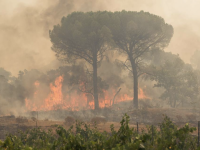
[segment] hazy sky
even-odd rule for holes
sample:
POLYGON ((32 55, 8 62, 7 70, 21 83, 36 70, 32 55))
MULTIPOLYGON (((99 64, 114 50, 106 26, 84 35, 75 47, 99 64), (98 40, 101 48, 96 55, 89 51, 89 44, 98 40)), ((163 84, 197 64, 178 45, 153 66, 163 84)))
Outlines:
POLYGON ((191 56, 195 50, 200 49, 200 0, 122 0, 51 0, 0 0, 0 66, 16 75, 20 70, 37 68, 35 69, 51 69, 51 67, 56 67, 58 63, 54 55, 55 55, 51 50, 51 43, 48 34, 50 29, 55 25, 59 23, 62 17, 74 11, 93 11, 102 10, 117 11, 125 9, 125 10, 138 11, 143 10, 163 17, 167 23, 171 24, 174 28, 174 35, 169 46, 166 50, 176 54, 180 54, 181 58, 188 62, 189 62, 191 56))

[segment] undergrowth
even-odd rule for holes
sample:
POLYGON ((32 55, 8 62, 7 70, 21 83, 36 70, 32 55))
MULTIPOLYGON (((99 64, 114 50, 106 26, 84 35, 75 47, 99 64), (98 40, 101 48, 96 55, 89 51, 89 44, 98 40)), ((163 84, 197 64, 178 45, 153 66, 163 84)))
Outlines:
POLYGON ((191 133, 197 128, 191 127, 187 124, 183 127, 178 129, 178 127, 165 115, 163 121, 157 129, 155 126, 147 126, 146 129, 148 130, 143 130, 142 133, 138 134, 136 129, 129 127, 129 117, 126 113, 120 122, 121 126, 118 131, 116 131, 113 124, 110 127, 110 133, 98 131, 97 127, 93 128, 86 124, 82 122, 76 122, 75 126, 71 126, 68 130, 64 129, 61 125, 56 127, 56 134, 51 130, 45 131, 38 128, 31 129, 24 132, 20 131, 17 135, 8 135, 4 141, 0 141, 0 149, 5 150, 200 150, 200 148, 197 148, 197 138, 192 136, 191 133))

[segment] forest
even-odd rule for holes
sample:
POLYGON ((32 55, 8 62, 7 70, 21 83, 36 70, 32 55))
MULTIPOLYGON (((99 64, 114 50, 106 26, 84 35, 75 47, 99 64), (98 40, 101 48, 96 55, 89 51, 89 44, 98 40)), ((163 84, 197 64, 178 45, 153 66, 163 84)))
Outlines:
MULTIPOLYGON (((45 99, 51 98, 60 100, 47 109, 55 109, 52 107, 58 107, 65 101, 73 101, 73 97, 80 95, 87 101, 84 107, 89 107, 97 109, 111 105, 116 92, 120 89, 120 93, 115 97, 122 100, 125 94, 128 100, 133 100, 133 107, 138 109, 139 93, 143 99, 152 99, 151 103, 157 103, 163 106, 168 105, 173 108, 190 106, 190 103, 198 102, 199 94, 199 64, 198 60, 200 53, 197 49, 191 58, 191 64, 186 63, 177 55, 164 51, 164 49, 169 43, 173 35, 173 29, 171 25, 166 24, 162 18, 145 12, 129 12, 125 11, 112 13, 104 11, 105 12, 89 12, 85 13, 79 12, 75 12, 61 19, 61 24, 55 26, 49 33, 52 44, 52 49, 55 53, 57 58, 64 64, 57 69, 53 69, 46 72, 43 72, 36 69, 19 71, 17 78, 1 67, 0 72, 1 76, 0 80, 1 84, 1 101, 4 105, 5 110, 9 111, 8 107, 12 109, 16 104, 20 107, 27 106, 29 110, 42 110, 39 105, 43 105, 45 99)), ((0 113, 4 113, 3 108, 0 113)), ((65 107, 72 107, 71 105, 65 107)))
MULTIPOLYGON (((159 120, 153 112, 154 109, 161 110, 184 110, 187 115, 187 121, 197 121, 198 118, 196 109, 199 105, 200 66, 199 65, 200 51, 196 50, 190 59, 190 63, 187 63, 177 54, 165 51, 174 35, 174 30, 173 25, 166 23, 162 17, 143 11, 129 11, 123 10, 114 12, 108 11, 90 11, 86 12, 76 11, 62 18, 59 24, 53 26, 49 33, 49 39, 52 45, 51 50, 62 65, 54 69, 49 69, 47 72, 40 69, 31 69, 19 70, 17 77, 2 67, 0 70, 0 105, 3 106, 0 110, 0 116, 18 116, 23 120, 23 115, 30 119, 30 114, 34 112, 48 113, 55 112, 60 113, 60 118, 54 117, 50 118, 53 120, 64 118, 73 113, 87 111, 95 117, 102 115, 106 118, 108 122, 113 122, 115 115, 125 114, 122 118, 118 132, 114 129, 114 125, 110 125, 111 132, 100 132, 95 125, 92 129, 87 123, 92 117, 86 115, 81 122, 76 121, 74 130, 73 125, 67 130, 62 126, 56 125, 53 130, 45 131, 37 127, 37 120, 36 127, 25 132, 20 132, 16 135, 8 134, 4 141, 0 141, 0 148, 5 149, 117 149, 159 149, 197 149, 197 137, 190 134, 197 130, 195 127, 189 127, 188 122, 182 127, 176 125, 170 118, 179 120, 179 122, 183 121, 182 113, 169 116, 164 115, 161 122, 159 114, 159 120), (153 125, 146 126, 146 128, 139 133, 137 129, 129 127, 130 121, 141 122, 149 119, 150 115, 152 122, 160 122, 158 129, 153 125)), ((70 115, 77 120, 77 116, 70 115)))

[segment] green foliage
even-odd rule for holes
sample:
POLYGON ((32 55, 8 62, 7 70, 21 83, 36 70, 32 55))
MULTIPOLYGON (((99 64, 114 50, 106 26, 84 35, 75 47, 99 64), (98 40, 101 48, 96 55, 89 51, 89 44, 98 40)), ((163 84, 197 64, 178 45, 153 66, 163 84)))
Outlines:
POLYGON ((134 107, 138 109, 138 77, 145 73, 145 68, 146 64, 143 58, 145 54, 149 52, 156 48, 160 49, 164 49, 169 43, 173 34, 173 27, 165 22, 164 19, 158 16, 151 14, 147 12, 139 11, 141 12, 127 11, 124 10, 119 12, 114 12, 111 16, 109 27, 112 33, 113 39, 115 45, 121 53, 125 54, 127 58, 124 64, 131 73, 133 78, 134 88, 134 107))
POLYGON ((52 144, 55 140, 54 136, 52 135, 52 131, 50 130, 47 132, 44 131, 39 128, 33 128, 35 129, 28 130, 25 132, 23 132, 19 131, 17 136, 12 135, 8 135, 5 140, 5 141, 1 143, 1 148, 6 148, 10 150, 31 150, 42 149, 40 150, 52 149, 50 148, 54 145, 52 144))
POLYGON ((61 24, 54 26, 53 30, 50 30, 49 34, 52 44, 52 50, 55 52, 58 59, 70 62, 75 62, 75 60, 80 59, 84 60, 93 66, 93 85, 94 91, 93 91, 95 103, 95 109, 98 108, 97 72, 97 68, 102 61, 105 55, 106 51, 113 47, 126 55, 127 59, 131 68, 131 73, 133 74, 134 88, 134 102, 136 108, 138 108, 138 77, 145 72, 141 72, 141 67, 143 62, 142 56, 149 51, 156 47, 162 49, 166 47, 169 43, 173 34, 173 27, 165 23, 164 19, 158 16, 146 12, 140 11, 142 12, 126 11, 124 10, 119 12, 109 12, 105 11, 91 12, 82 13, 84 12, 75 12, 67 16, 62 18, 61 24))
MULTIPOLYGON (((151 80, 154 80, 158 82, 153 86, 156 87, 162 87, 166 90, 162 93, 161 98, 165 100, 168 100, 170 106, 173 107, 179 106, 181 104, 183 105, 184 102, 188 100, 193 100, 193 101, 197 100, 198 94, 198 78, 197 74, 189 64, 185 64, 178 56, 174 55, 174 57, 171 53, 171 55, 168 59, 163 62, 162 62, 160 66, 156 66, 154 65, 149 68, 148 76, 150 76, 151 80)), ((164 56, 161 57, 164 57, 168 55, 164 53, 163 53, 164 56)))
POLYGON ((188 124, 188 123, 183 127, 179 129, 178 129, 176 125, 174 125, 170 119, 166 116, 164 116, 164 120, 163 121, 160 125, 160 131, 157 131, 155 126, 152 131, 152 125, 148 129, 148 133, 146 134, 144 134, 144 139, 146 139, 145 146, 149 148, 149 149, 156 150, 170 149, 177 150, 187 150, 191 149, 193 150, 197 149, 197 139, 191 136, 190 133, 191 133, 197 129, 193 127, 191 129, 188 124), (153 130, 153 135, 152 137, 152 132, 153 130))
POLYGON ((55 52, 58 59, 69 63, 73 63, 80 59, 85 61, 91 65, 93 70, 92 75, 93 87, 89 91, 85 90, 83 92, 92 94, 94 98, 95 105, 95 109, 99 109, 98 96, 98 87, 99 81, 98 77, 97 70, 105 55, 105 51, 110 47, 108 43, 112 43, 112 35, 110 30, 107 26, 109 21, 108 12, 103 12, 97 11, 99 12, 85 12, 87 13, 79 12, 74 12, 66 17, 62 17, 61 24, 54 26, 53 30, 49 31, 49 35, 52 43, 53 44, 52 49, 55 52))
POLYGON ((44 131, 39 128, 35 128, 24 132, 19 132, 17 136, 15 135, 8 135, 4 141, 0 141, 0 149, 15 150, 91 150, 146 150, 170 150, 168 149, 177 150, 197 150, 197 138, 190 135, 197 128, 190 128, 188 124, 183 127, 179 129, 173 123, 166 115, 163 121, 160 125, 160 129, 158 129, 154 126, 147 126, 147 132, 143 131, 139 135, 134 128, 129 128, 129 116, 125 114, 122 119, 121 126, 118 131, 114 131, 114 125, 110 125, 111 131, 110 133, 104 132, 99 132, 96 127, 92 128, 86 124, 82 122, 76 122, 75 131, 73 129, 74 127, 72 126, 67 130, 61 126, 57 126, 56 133, 53 133, 52 130, 44 131))
POLYGON ((54 26, 53 31, 52 29, 49 33, 53 47, 52 45, 52 50, 56 52, 56 54, 60 60, 62 60, 70 62, 73 60, 79 59, 83 59, 87 62, 91 64, 92 64, 96 61, 100 63, 104 56, 103 54, 107 48, 107 43, 110 43, 112 40, 111 32, 107 26, 109 20, 108 13, 109 12, 102 12, 98 11, 100 12, 85 12, 87 13, 79 12, 74 12, 66 17, 62 17, 61 24, 54 26))

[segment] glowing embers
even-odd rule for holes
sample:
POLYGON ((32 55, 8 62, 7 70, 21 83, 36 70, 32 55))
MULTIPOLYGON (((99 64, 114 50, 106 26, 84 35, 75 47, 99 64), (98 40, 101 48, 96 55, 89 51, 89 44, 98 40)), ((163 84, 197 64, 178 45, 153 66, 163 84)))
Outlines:
MULTIPOLYGON (((55 79, 54 83, 50 83, 48 90, 45 91, 45 89, 37 80, 34 84, 35 90, 33 97, 29 99, 25 98, 25 102, 27 110, 34 111, 45 111, 61 109, 76 111, 80 110, 81 109, 94 109, 94 103, 93 96, 81 92, 77 90, 73 90, 69 92, 63 90, 63 76, 60 76, 55 79)), ((133 98, 126 94, 120 93, 117 95, 115 99, 114 100, 115 93, 116 95, 117 90, 113 89, 108 91, 103 91, 103 96, 99 96, 99 106, 100 108, 109 107, 113 105, 113 101, 115 104, 120 102, 133 100, 133 98)), ((139 96, 138 94, 139 99, 151 99, 146 96, 141 88, 139 88, 139 96)), ((80 86, 84 86, 81 83, 80 86)))

